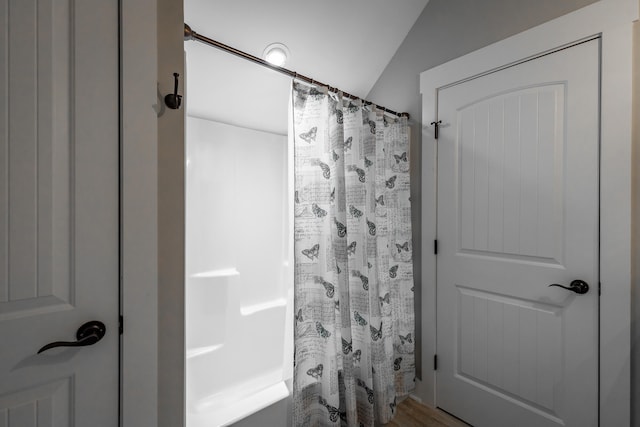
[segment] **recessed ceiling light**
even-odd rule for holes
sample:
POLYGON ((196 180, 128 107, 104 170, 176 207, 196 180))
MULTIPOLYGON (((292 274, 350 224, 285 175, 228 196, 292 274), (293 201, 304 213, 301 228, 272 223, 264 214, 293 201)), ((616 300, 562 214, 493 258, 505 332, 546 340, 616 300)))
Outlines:
POLYGON ((274 65, 281 67, 285 64, 288 58, 289 54, 289 50, 284 44, 280 43, 272 43, 266 47, 263 53, 263 58, 268 62, 274 65))

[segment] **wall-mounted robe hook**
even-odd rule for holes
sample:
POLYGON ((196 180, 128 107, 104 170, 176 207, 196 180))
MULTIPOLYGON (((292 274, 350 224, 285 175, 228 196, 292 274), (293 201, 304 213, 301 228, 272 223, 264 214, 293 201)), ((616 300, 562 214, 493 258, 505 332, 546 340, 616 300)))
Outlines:
POLYGON ((164 99, 167 107, 171 109, 179 109, 181 106, 181 102, 182 96, 178 94, 178 83, 179 73, 173 73, 174 79, 174 93, 166 95, 164 99))
POLYGON ((431 122, 431 125, 434 126, 434 138, 437 140, 439 136, 439 128, 442 122, 441 120, 437 120, 439 121, 435 121, 431 122))

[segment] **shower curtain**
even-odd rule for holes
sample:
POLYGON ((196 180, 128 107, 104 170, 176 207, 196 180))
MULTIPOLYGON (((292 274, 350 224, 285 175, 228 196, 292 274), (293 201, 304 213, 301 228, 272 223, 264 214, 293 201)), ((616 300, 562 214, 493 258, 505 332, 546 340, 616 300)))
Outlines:
POLYGON ((294 249, 295 253, 294 310, 295 317, 294 392, 294 426, 368 426, 389 421, 393 416, 397 403, 413 389, 415 380, 414 349, 414 313, 409 164, 409 145, 407 119, 403 117, 390 117, 359 101, 343 99, 341 95, 295 81, 292 85, 292 113, 290 119, 294 142, 294 249))

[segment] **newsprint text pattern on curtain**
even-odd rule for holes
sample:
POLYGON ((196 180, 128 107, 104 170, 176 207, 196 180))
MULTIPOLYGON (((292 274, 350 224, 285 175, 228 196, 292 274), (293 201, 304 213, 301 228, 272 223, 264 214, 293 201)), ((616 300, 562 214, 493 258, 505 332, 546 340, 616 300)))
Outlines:
POLYGON ((415 381, 414 336, 414 313, 408 132, 407 119, 385 116, 359 101, 343 99, 340 95, 293 81, 293 112, 295 196, 294 207, 295 294, 294 426, 372 426, 376 423, 387 423, 393 416, 397 403, 413 389, 415 381))

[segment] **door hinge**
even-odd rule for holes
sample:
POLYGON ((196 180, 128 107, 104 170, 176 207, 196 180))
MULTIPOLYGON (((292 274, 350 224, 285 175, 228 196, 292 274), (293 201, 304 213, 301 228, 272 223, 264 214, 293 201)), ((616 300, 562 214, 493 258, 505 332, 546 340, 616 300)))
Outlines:
POLYGON ((434 254, 437 255, 438 253, 438 240, 436 240, 438 239, 434 240, 434 254))
POLYGON ((122 335, 123 333, 123 317, 121 314, 119 317, 119 334, 122 335))
POLYGON ((436 371, 438 366, 437 359, 437 354, 434 354, 434 359, 433 357, 434 363, 434 368, 433 366, 434 371, 436 371))
POLYGON ((431 122, 431 125, 435 126, 434 127, 434 138, 437 140, 439 136, 439 125, 443 122, 440 120, 436 121, 431 122))

